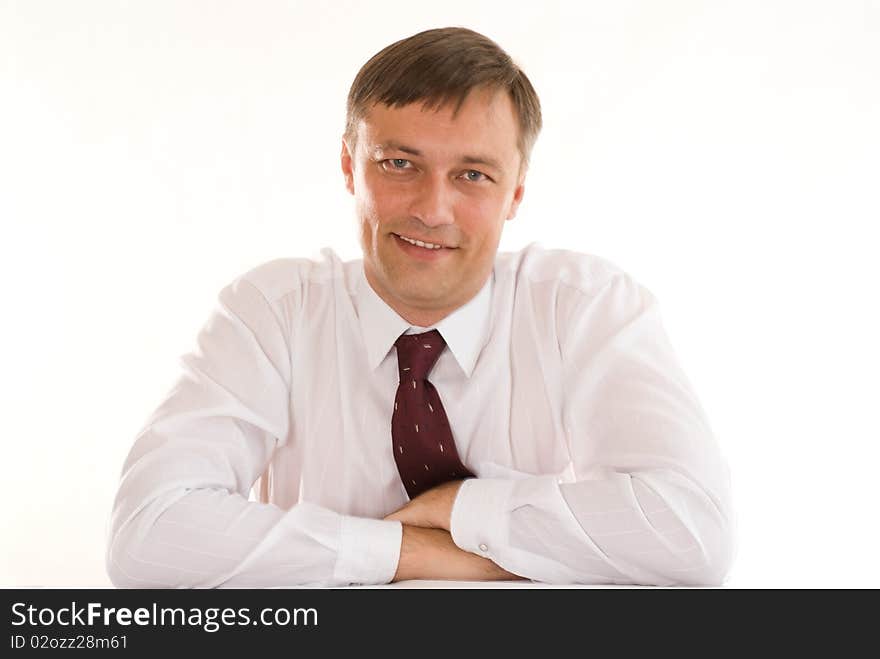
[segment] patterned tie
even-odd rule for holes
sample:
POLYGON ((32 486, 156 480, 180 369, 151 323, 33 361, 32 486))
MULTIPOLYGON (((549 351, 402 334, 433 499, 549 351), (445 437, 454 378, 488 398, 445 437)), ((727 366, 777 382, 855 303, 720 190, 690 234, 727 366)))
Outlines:
POLYGON ((472 473, 460 462, 448 420, 436 389, 426 378, 446 344, 438 330, 432 330, 421 334, 402 334, 396 342, 400 380, 397 390, 392 418, 392 435, 393 451, 399 474, 411 500, 424 491, 450 480, 473 477, 472 473))

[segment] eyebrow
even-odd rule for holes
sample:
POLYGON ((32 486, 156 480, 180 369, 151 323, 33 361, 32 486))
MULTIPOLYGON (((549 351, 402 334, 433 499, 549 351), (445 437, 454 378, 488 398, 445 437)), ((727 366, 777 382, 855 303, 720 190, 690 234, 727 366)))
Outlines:
MULTIPOLYGON (((475 164, 486 165, 499 171, 504 171, 503 167, 499 161, 491 156, 478 154, 474 155, 465 155, 460 158, 460 162, 468 164, 475 164)), ((424 154, 417 149, 405 145, 393 140, 390 140, 374 146, 374 151, 397 150, 411 155, 420 156, 424 154)))

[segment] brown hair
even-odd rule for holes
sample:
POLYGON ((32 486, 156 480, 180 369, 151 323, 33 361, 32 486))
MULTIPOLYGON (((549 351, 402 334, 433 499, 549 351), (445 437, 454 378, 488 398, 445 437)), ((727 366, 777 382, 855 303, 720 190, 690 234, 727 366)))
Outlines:
POLYGON ((438 109, 448 102, 455 101, 454 117, 471 90, 478 87, 508 91, 518 117, 519 131, 517 143, 522 159, 521 171, 525 170, 534 144, 542 125, 540 104, 537 94, 527 77, 506 52, 492 40, 472 30, 459 27, 448 27, 424 31, 391 44, 377 53, 359 70, 348 94, 345 139, 353 149, 358 124, 373 104, 380 103, 393 107, 399 107, 423 100, 426 109, 438 109))

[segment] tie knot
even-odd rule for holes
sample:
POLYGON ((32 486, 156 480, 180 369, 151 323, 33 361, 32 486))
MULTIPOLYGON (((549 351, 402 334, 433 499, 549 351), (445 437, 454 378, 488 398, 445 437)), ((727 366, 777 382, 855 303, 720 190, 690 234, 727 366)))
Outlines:
POLYGON ((439 331, 435 329, 428 332, 417 334, 403 334, 396 340, 395 345, 397 350, 399 374, 401 381, 407 379, 422 380, 426 378, 446 344, 439 331))

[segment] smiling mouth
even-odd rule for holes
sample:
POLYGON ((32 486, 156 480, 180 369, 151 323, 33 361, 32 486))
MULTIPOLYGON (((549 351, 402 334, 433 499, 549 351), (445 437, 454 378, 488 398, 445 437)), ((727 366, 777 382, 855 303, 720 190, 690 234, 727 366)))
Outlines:
POLYGON ((440 244, 423 241, 398 234, 392 234, 410 244, 429 250, 452 249, 456 248, 440 244))

